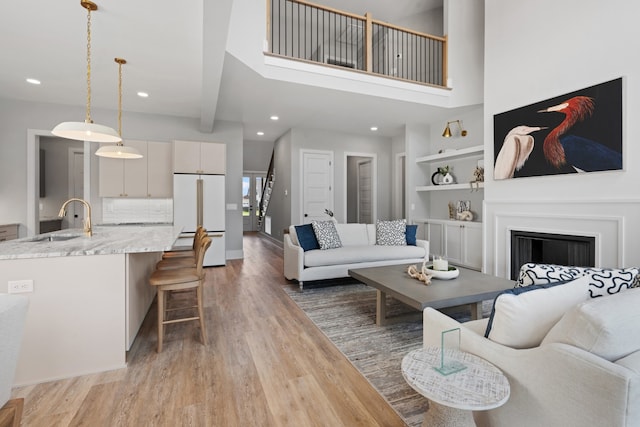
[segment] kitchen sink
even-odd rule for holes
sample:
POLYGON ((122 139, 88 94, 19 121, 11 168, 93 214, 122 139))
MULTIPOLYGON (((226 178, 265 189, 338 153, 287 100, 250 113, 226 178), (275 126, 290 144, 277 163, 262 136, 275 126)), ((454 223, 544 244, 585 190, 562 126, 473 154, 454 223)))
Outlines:
POLYGON ((33 238, 33 239, 28 240, 28 242, 48 242, 65 241, 77 238, 82 236, 78 235, 57 235, 53 234, 53 235, 38 236, 33 238))

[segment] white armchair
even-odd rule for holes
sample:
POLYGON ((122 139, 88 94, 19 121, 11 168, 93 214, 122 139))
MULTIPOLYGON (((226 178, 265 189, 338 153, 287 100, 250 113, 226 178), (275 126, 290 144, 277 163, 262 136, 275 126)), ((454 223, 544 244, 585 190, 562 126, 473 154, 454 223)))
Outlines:
POLYGON ((0 426, 5 422, 9 425, 19 425, 22 411, 22 399, 10 400, 11 394, 24 328, 28 303, 28 297, 21 295, 0 294, 0 426))
POLYGON ((473 413, 478 426, 530 427, 547 426, 597 426, 640 427, 640 334, 638 334, 640 319, 637 309, 640 299, 640 289, 627 291, 619 295, 588 301, 574 308, 547 335, 540 345, 531 348, 517 349, 500 344, 484 337, 488 318, 461 323, 431 308, 424 309, 424 345, 440 347, 441 331, 456 328, 461 328, 461 350, 483 358, 502 370, 509 380, 511 391, 510 399, 502 406, 493 410, 473 413), (608 349, 626 348, 621 355, 608 359, 597 354, 601 345, 608 349))

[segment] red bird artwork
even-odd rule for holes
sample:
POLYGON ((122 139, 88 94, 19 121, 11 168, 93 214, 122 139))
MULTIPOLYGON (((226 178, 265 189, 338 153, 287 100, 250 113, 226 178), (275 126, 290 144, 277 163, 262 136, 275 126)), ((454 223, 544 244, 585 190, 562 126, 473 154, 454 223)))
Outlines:
POLYGON ((543 143, 543 150, 546 160, 557 169, 567 164, 571 166, 578 172, 585 172, 622 169, 622 157, 621 153, 611 149, 600 143, 568 132, 577 123, 591 117, 595 108, 595 103, 593 98, 585 96, 575 96, 560 104, 537 111, 541 112, 557 112, 565 115, 565 119, 547 135, 543 143))

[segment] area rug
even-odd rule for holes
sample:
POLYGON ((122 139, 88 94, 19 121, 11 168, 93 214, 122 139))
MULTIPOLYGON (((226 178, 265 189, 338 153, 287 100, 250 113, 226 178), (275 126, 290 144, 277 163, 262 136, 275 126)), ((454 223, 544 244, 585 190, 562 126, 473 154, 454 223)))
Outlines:
MULTIPOLYGON (((304 292, 300 292, 297 286, 284 287, 287 293, 293 300, 389 403, 410 427, 421 426, 428 401, 412 389, 403 378, 401 371, 401 361, 406 354, 422 345, 422 320, 409 321, 383 326, 375 325, 376 303, 376 290, 359 283, 349 284, 310 288, 305 288, 304 292)), ((392 299, 388 299, 388 314, 393 315, 416 312, 409 307, 392 299)), ((462 312, 451 315, 461 321, 469 320, 469 313, 462 312)))

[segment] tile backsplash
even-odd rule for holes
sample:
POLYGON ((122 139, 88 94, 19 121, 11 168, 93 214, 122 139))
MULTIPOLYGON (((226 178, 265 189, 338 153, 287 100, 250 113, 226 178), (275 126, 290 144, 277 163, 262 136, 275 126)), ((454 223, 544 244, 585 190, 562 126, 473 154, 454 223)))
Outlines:
POLYGON ((102 223, 108 224, 147 223, 173 223, 173 199, 144 199, 122 198, 102 198, 102 223))

